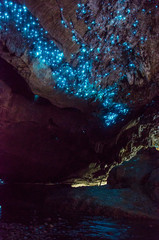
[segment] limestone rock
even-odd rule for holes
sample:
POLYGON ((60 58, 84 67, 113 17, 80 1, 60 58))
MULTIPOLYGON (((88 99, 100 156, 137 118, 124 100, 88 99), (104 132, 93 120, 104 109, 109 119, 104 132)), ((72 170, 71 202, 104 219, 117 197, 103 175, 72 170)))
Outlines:
POLYGON ((145 188, 150 197, 158 203, 159 199, 159 168, 157 168, 153 170, 149 176, 148 180, 146 184, 145 188))
MULTIPOLYGON (((145 186, 147 185, 149 177, 156 168, 158 168, 159 164, 159 156, 158 152, 154 149, 149 150, 142 152, 142 151, 137 154, 134 158, 127 162, 123 162, 120 166, 113 168, 109 175, 108 182, 113 188, 127 188, 127 187, 135 189, 138 188, 142 188, 146 190, 143 191, 147 191, 145 186)), ((147 194, 151 194, 152 191, 148 191, 147 194)))

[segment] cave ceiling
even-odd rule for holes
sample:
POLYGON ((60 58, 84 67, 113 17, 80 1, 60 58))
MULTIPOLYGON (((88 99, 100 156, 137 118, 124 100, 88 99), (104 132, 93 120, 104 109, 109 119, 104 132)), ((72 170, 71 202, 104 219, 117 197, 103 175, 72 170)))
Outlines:
POLYGON ((42 96, 48 99, 54 104, 61 107, 74 107, 82 110, 95 109, 96 112, 101 111, 100 115, 107 126, 114 124, 119 120, 123 120, 125 116, 135 109, 135 110, 148 103, 158 94, 159 72, 159 52, 157 51, 159 43, 159 24, 158 26, 159 17, 158 6, 155 1, 115 1, 70 1, 50 0, 46 1, 30 0, 28 1, 1 1, 1 14, 0 18, 1 22, 1 31, 0 35, 1 43, 1 56, 13 65, 17 70, 27 81, 36 95, 42 96), (8 50, 8 53, 2 51, 4 48, 8 50))

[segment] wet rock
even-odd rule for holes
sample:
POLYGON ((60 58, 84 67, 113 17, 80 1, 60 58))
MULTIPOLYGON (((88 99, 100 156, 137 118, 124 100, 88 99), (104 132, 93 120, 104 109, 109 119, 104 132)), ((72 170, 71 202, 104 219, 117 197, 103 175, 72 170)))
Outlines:
POLYGON ((159 168, 157 168, 153 170, 150 174, 145 186, 145 188, 150 197, 157 202, 159 201, 159 168))
POLYGON ((122 163, 121 165, 116 167, 112 169, 109 175, 108 182, 113 188, 123 188, 128 187, 133 188, 142 187, 146 184, 151 173, 153 171, 159 166, 159 156, 158 152, 154 149, 150 150, 148 150, 144 152, 139 153, 136 157, 132 158, 130 161, 122 163))

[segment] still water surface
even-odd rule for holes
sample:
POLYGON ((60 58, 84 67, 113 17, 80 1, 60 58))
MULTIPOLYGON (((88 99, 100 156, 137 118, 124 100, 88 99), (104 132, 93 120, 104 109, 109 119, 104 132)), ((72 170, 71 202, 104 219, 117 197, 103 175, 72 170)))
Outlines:
POLYGON ((76 213, 66 214, 49 212, 45 202, 45 194, 43 194, 38 190, 36 194, 33 188, 33 192, 15 190, 11 193, 11 188, 8 189, 0 189, 0 206, 1 204, 0 213, 1 217, 0 224, 0 240, 71 240, 134 240, 159 240, 159 223, 150 221, 141 221, 133 220, 129 221, 125 219, 114 220, 114 219, 103 216, 94 216, 76 213))

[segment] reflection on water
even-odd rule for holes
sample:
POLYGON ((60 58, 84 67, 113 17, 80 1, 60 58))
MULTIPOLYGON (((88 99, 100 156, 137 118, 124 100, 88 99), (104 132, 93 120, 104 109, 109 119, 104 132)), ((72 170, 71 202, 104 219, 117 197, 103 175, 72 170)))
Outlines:
POLYGON ((102 217, 88 216, 73 216, 73 218, 64 218, 60 216, 60 217, 52 219, 47 219, 42 223, 34 221, 30 222, 30 224, 12 223, 0 223, 0 239, 5 240, 32 240, 30 239, 39 240, 93 240, 101 239, 106 240, 158 240, 159 232, 156 225, 145 225, 145 223, 140 224, 138 223, 128 223, 128 224, 102 217))
POLYGON ((0 224, 0 240, 71 240, 117 240, 159 240, 159 226, 157 222, 143 221, 129 221, 121 219, 119 220, 115 220, 101 216, 87 216, 75 213, 67 214, 50 211, 45 201, 46 196, 48 192, 45 195, 43 190, 38 189, 36 193, 35 187, 32 192, 30 191, 22 191, 23 188, 16 190, 12 188, 13 192, 5 187, 5 190, 0 189, 0 215, 1 219, 0 224))
POLYGON ((108 239, 112 240, 121 239, 125 239, 126 236, 128 236, 127 234, 129 227, 129 226, 122 224, 116 223, 113 221, 109 219, 99 218, 101 217, 96 217, 91 219, 87 217, 84 220, 82 223, 84 227, 85 231, 85 235, 91 237, 95 237, 99 239, 108 239))

